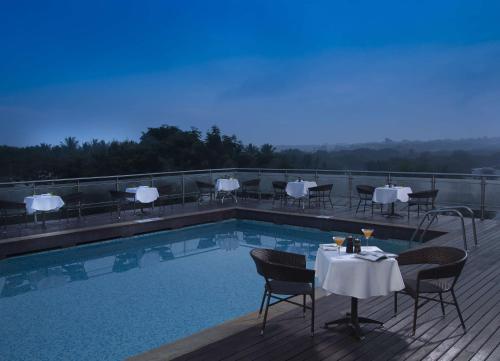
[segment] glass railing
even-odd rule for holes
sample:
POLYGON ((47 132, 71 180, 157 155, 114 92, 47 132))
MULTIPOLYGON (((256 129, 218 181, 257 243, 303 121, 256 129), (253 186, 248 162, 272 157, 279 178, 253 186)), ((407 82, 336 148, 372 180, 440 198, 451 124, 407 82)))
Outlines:
POLYGON ((291 181, 299 179, 316 181, 317 184, 333 184, 332 199, 334 204, 350 207, 356 206, 357 198, 356 185, 366 185, 379 186, 389 183, 411 187, 414 192, 433 189, 438 189, 437 205, 447 206, 456 205, 465 205, 474 209, 482 219, 487 218, 500 208, 500 177, 491 175, 483 175, 439 173, 397 172, 306 169, 282 169, 226 168, 224 169, 213 169, 182 171, 81 178, 41 180, 0 183, 0 200, 23 202, 24 197, 36 194, 52 193, 63 196, 76 192, 84 193, 84 208, 91 208, 97 211, 101 207, 105 208, 111 204, 110 190, 124 190, 128 187, 143 185, 159 187, 168 185, 171 190, 169 195, 179 203, 196 201, 198 192, 195 181, 214 183, 218 178, 231 176, 239 179, 240 183, 252 179, 260 179, 259 191, 263 198, 273 196, 272 181, 291 181))

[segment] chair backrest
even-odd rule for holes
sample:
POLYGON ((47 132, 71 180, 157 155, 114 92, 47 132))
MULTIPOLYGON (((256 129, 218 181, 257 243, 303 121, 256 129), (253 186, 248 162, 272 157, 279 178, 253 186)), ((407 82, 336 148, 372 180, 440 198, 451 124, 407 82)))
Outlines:
POLYGON ((294 278, 294 274, 291 272, 287 272, 286 266, 305 268, 306 263, 305 256, 286 252, 269 249, 256 248, 251 250, 250 254, 256 265, 257 272, 268 281, 269 280, 276 280, 292 282, 300 282, 304 280, 294 278))
POLYGON ((467 257, 467 253, 465 250, 453 247, 437 246, 432 247, 424 247, 414 250, 404 252, 398 256, 398 260, 402 265, 407 264, 422 264, 437 265, 437 266, 422 270, 418 273, 421 279, 426 279, 455 278, 455 281, 459 277, 466 262, 467 257))
POLYGON ((9 201, 4 200, 0 200, 0 209, 3 210, 7 210, 22 209, 26 209, 26 205, 24 203, 9 201))
POLYGON ((359 195, 368 195, 373 196, 375 189, 376 188, 370 185, 357 185, 356 188, 359 195))
POLYGON ((157 187, 158 192, 160 196, 164 196, 169 195, 173 193, 173 186, 172 184, 169 184, 165 185, 157 187))
POLYGON ((281 192, 285 190, 287 185, 287 182, 281 181, 274 181, 272 182, 273 190, 276 192, 281 192))
POLYGON ((252 180, 243 181, 242 184, 243 187, 258 187, 260 184, 260 179, 250 179, 252 180))
POLYGON ((71 204, 81 203, 82 202, 84 197, 84 193, 82 192, 77 192, 69 194, 62 196, 62 198, 66 205, 71 204))
POLYGON ((214 189, 214 185, 213 184, 201 181, 195 181, 197 188, 201 191, 211 190, 214 189))
POLYGON ((314 187, 309 188, 309 191, 316 192, 331 192, 332 188, 333 188, 333 184, 323 184, 325 185, 321 185, 314 187))
POLYGON ((424 199, 426 198, 434 200, 437 196, 439 190, 437 189, 433 190, 427 190, 423 191, 415 192, 408 194, 409 198, 412 199, 424 199))

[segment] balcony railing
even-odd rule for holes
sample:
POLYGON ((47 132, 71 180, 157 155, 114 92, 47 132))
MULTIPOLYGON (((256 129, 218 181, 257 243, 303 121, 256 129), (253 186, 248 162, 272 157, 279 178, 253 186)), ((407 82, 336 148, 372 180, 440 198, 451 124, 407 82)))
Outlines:
POLYGON ((260 179, 260 191, 263 195, 272 193, 272 182, 277 180, 286 181, 295 180, 299 177, 305 180, 313 180, 320 184, 333 183, 333 204, 352 207, 357 199, 356 185, 365 184, 378 186, 390 183, 409 186, 415 191, 439 189, 437 204, 445 206, 466 205, 476 210, 483 219, 492 211, 500 210, 500 180, 498 176, 449 173, 400 172, 339 170, 302 169, 225 168, 151 173, 95 177, 24 181, 0 183, 0 199, 21 202, 26 196, 45 193, 63 195, 75 192, 83 192, 85 196, 85 208, 96 208, 109 206, 111 200, 109 194, 109 190, 123 190, 128 187, 142 185, 158 186, 169 185, 173 187, 173 195, 183 204, 197 195, 196 180, 213 182, 219 177, 232 176, 242 181, 256 178, 260 179))

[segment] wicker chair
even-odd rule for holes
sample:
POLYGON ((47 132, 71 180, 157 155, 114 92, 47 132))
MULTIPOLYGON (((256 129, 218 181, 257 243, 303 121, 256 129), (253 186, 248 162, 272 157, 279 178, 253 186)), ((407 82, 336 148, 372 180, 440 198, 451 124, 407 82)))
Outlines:
POLYGON ((281 205, 285 204, 286 206, 287 200, 287 196, 288 198, 286 191, 287 182, 279 181, 274 181, 272 182, 273 192, 273 206, 275 202, 274 201, 279 200, 281 205))
MULTIPOLYGON (((375 204, 376 204, 373 200, 373 196, 375 189, 376 188, 370 185, 357 185, 356 188, 357 191, 359 196, 359 201, 356 210, 355 214, 357 214, 359 209, 362 204, 363 206, 363 212, 364 214, 367 206, 371 207, 371 211, 373 216, 373 209, 375 204)), ((381 212, 382 210, 382 204, 381 206, 381 212)))
POLYGON ((73 210, 78 212, 78 219, 81 219, 82 215, 82 205, 84 200, 84 196, 83 192, 76 192, 61 197, 64 202, 64 205, 62 209, 62 210, 67 221, 69 218, 69 212, 73 210))
POLYGON ((333 209, 333 204, 331 199, 331 195, 333 187, 333 184, 326 184, 318 186, 309 188, 308 191, 309 207, 311 207, 311 203, 315 203, 320 208, 322 204, 326 208, 327 201, 333 209))
POLYGON ((213 184, 201 181, 195 181, 196 185, 198 189, 198 203, 202 202, 204 196, 208 196, 210 203, 215 197, 215 187, 213 184))
POLYGON ((253 196, 256 198, 260 199, 260 179, 253 179, 242 182, 241 197, 246 200, 249 196, 253 196))
POLYGON ((4 231, 7 225, 7 218, 12 217, 23 216, 26 224, 27 224, 27 215, 26 206, 24 203, 2 200, 0 200, 0 216, 2 220, 3 226, 4 231))
POLYGON ((424 208, 425 211, 435 209, 435 200, 439 191, 437 190, 430 190, 412 193, 408 194, 409 199, 407 204, 408 216, 409 219, 410 215, 410 208, 417 206, 417 216, 419 216, 421 208, 424 208))
POLYGON ((409 265, 434 265, 430 267, 418 271, 415 278, 404 278, 405 290, 394 293, 394 312, 397 313, 397 299, 398 293, 406 294, 414 298, 414 307, 413 334, 415 334, 418 308, 430 301, 440 302, 443 315, 445 315, 445 310, 444 305, 449 304, 455 306, 464 331, 467 331, 455 296, 454 287, 459 277, 466 262, 467 254, 465 250, 451 247, 425 247, 419 249, 407 251, 400 254, 397 259, 400 266, 409 265), (450 292, 454 302, 443 301, 443 294, 450 292), (423 296, 421 294, 437 294, 439 298, 423 296), (419 299, 426 300, 419 306, 419 299))
POLYGON ((257 271, 265 280, 264 293, 259 312, 261 316, 265 300, 266 304, 261 333, 263 335, 265 329, 269 307, 281 302, 287 302, 302 307, 304 314, 308 308, 312 311, 311 318, 311 336, 314 335, 315 289, 314 284, 315 276, 315 272, 306 268, 306 259, 304 255, 284 252, 268 249, 257 248, 249 252, 256 265, 257 271), (302 294, 303 298, 302 304, 292 301, 291 298, 302 294), (306 295, 311 297, 311 306, 306 306, 306 295), (278 300, 271 304, 271 298, 278 300))
MULTIPOLYGON (((110 191, 111 200, 113 205, 116 206, 116 211, 118 215, 118 219, 121 219, 121 210, 123 206, 124 205, 128 203, 129 203, 131 198, 135 198, 135 194, 127 192, 121 191, 110 191)), ((134 204, 134 214, 135 212, 135 202, 133 202, 134 204)), ((111 216, 113 212, 114 211, 111 211, 111 216)))

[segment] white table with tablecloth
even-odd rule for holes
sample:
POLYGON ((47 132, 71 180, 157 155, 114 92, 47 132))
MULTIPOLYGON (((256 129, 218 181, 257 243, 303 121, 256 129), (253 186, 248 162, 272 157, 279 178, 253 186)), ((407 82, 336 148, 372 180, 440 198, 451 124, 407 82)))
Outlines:
POLYGON ((375 188, 372 200, 377 203, 384 204, 391 204, 391 211, 385 215, 392 217, 401 217, 399 214, 395 213, 395 202, 408 202, 409 196, 408 196, 412 191, 411 187, 391 186, 384 186, 375 188))
POLYGON ((221 198, 221 203, 223 203, 226 196, 231 196, 237 204, 236 191, 241 187, 238 180, 234 178, 218 178, 215 185, 216 197, 221 198))
POLYGON ((292 182, 288 182, 285 190, 288 196, 292 197, 293 198, 303 198, 308 196, 309 192, 309 188, 316 187, 317 183, 313 181, 294 181, 292 182))
POLYGON ((125 192, 129 193, 133 193, 135 195, 134 198, 130 198, 129 200, 131 201, 135 201, 139 203, 151 203, 155 201, 159 198, 159 193, 156 187, 142 186, 138 186, 140 187, 134 187, 126 188, 125 192))
MULTIPOLYGON (((327 292, 339 295, 351 297, 351 312, 344 318, 326 323, 327 326, 334 324, 345 323, 351 324, 357 337, 363 337, 358 323, 374 323, 381 324, 381 322, 362 317, 358 317, 358 299, 365 299, 371 297, 387 295, 394 291, 399 291, 405 288, 404 284, 397 260, 393 258, 388 258, 374 262, 358 258, 353 254, 347 254, 345 246, 341 248, 341 254, 339 255, 337 249, 325 250, 320 247, 317 252, 315 264, 316 275, 319 286, 326 290, 327 292)), ((363 246, 362 251, 381 251, 378 247, 370 246, 363 246)))
MULTIPOLYGON (((43 194, 30 196, 24 198, 24 202, 26 206, 26 210, 28 214, 34 214, 35 223, 37 221, 37 213, 41 211, 42 215, 46 212, 55 211, 59 209, 64 206, 64 202, 60 196, 49 194, 43 194)), ((43 222, 42 224, 45 228, 45 219, 43 216, 43 222)))

